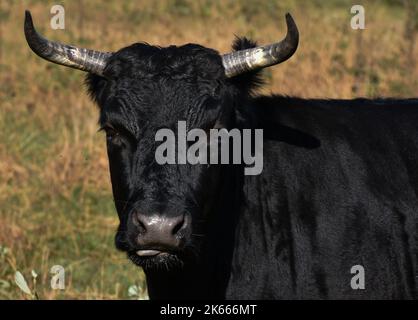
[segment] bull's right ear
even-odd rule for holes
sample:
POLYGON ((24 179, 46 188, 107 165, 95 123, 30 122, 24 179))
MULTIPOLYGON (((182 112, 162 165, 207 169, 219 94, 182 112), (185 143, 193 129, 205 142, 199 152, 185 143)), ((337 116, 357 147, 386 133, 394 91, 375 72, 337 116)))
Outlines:
POLYGON ((104 95, 105 90, 108 83, 107 79, 97 75, 90 73, 88 73, 85 79, 85 85, 87 86, 87 90, 89 95, 93 101, 97 103, 101 109, 105 102, 104 95))

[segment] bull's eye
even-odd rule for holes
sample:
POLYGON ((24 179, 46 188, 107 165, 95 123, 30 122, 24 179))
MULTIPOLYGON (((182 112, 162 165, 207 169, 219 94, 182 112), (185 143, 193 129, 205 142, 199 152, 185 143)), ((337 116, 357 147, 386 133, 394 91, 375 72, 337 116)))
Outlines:
POLYGON ((106 138, 108 146, 119 147, 128 147, 126 146, 136 147, 138 141, 137 140, 134 134, 133 134, 128 130, 122 126, 107 123, 101 127, 99 131, 104 131, 106 134, 106 138))
POLYGON ((121 137, 119 132, 113 127, 109 125, 106 125, 102 127, 101 126, 100 130, 105 132, 106 134, 106 139, 108 143, 116 144, 120 144, 121 137))
POLYGON ((106 129, 105 131, 106 133, 106 137, 108 141, 109 139, 109 141, 119 136, 119 133, 115 130, 112 128, 108 129, 106 129))

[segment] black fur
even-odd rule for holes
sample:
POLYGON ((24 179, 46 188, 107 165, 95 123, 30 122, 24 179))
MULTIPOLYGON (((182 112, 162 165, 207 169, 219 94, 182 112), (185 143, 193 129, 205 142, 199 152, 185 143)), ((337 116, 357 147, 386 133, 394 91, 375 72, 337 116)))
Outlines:
MULTIPOLYGON (((418 126, 418 102, 414 100, 357 100, 351 101, 329 100, 307 100, 275 96, 255 97, 256 89, 262 82, 258 71, 226 80, 219 54, 213 50, 192 44, 176 47, 161 48, 139 43, 123 49, 113 55, 105 70, 106 79, 90 74, 87 78, 89 92, 100 108, 100 125, 108 131, 108 151, 113 191, 120 224, 116 237, 116 247, 127 252, 133 262, 143 267, 147 276, 150 297, 155 299, 170 298, 294 299, 309 298, 343 299, 396 298, 417 298, 418 126), (174 128, 178 120, 187 120, 189 128, 211 128, 218 120, 227 128, 264 128, 264 172, 258 176, 244 176, 242 166, 158 165, 154 159, 156 129, 174 128), (142 259, 135 255, 137 230, 131 218, 138 211, 170 216, 182 212, 193 218, 191 228, 185 236, 181 252, 157 259, 142 259), (366 290, 352 290, 350 268, 356 264, 365 266, 366 290)), ((234 50, 254 47, 254 43, 244 38, 235 40, 234 50)))

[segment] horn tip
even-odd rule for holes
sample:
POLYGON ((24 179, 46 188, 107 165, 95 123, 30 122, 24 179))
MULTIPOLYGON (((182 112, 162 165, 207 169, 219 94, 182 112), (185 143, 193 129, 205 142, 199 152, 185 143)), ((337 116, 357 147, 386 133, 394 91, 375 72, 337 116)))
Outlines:
POLYGON ((297 42, 299 37, 299 33, 298 28, 295 21, 292 16, 288 11, 285 16, 286 18, 286 22, 288 30, 288 35, 291 35, 296 41, 297 42))
POLYGON ((31 12, 30 11, 26 9, 25 12, 25 21, 30 20, 32 20, 31 12))
POLYGON ((34 28, 33 26, 33 22, 31 12, 29 10, 25 10, 25 19, 24 23, 25 29, 29 29, 28 28, 32 29, 34 28))
POLYGON ((295 22, 292 16, 288 11, 285 15, 285 16, 287 23, 295 24, 295 22))

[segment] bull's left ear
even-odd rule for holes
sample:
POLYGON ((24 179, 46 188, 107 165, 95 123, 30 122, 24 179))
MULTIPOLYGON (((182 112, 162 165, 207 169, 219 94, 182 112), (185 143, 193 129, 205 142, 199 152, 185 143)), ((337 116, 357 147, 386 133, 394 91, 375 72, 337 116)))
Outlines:
MULTIPOLYGON (((241 91, 250 95, 255 93, 258 88, 264 84, 264 80, 262 77, 262 69, 258 69, 243 73, 233 77, 228 80, 236 86, 241 91)), ((252 48, 257 47, 257 43, 245 37, 236 37, 233 42, 232 47, 233 51, 239 51, 252 48)))

